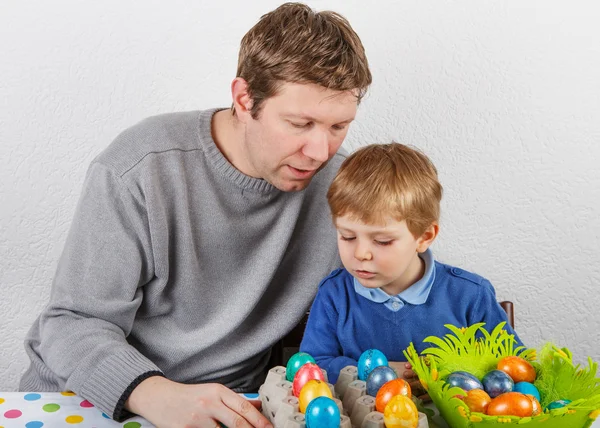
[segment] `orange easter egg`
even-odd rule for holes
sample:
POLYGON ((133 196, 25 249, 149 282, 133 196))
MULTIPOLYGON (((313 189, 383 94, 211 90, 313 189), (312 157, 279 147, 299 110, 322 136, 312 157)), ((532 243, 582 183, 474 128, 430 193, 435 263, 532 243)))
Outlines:
POLYGON ((536 416, 540 414, 541 414, 542 410, 541 405, 535 396, 528 394, 525 395, 532 401, 532 405, 533 409, 532 412, 532 416, 536 416))
POLYGON ((492 400, 490 396, 484 390, 480 389, 472 389, 467 392, 467 395, 464 399, 464 401, 472 412, 476 412, 485 413, 489 405, 492 400))
POLYGON ((397 395, 402 395, 411 398, 411 389, 410 384, 403 379, 399 378, 387 382, 380 388, 376 396, 376 411, 383 413, 387 405, 391 398, 397 395))
POLYGON ((533 410, 533 405, 531 399, 524 394, 516 392, 506 392, 492 399, 487 409, 487 414, 499 416, 499 415, 506 416, 510 415, 514 416, 523 417, 532 416, 533 410))
POLYGON ((522 382, 526 382, 533 383, 536 377, 536 373, 534 367, 526 360, 517 356, 508 356, 498 360, 497 369, 502 371, 509 375, 515 383, 522 382))

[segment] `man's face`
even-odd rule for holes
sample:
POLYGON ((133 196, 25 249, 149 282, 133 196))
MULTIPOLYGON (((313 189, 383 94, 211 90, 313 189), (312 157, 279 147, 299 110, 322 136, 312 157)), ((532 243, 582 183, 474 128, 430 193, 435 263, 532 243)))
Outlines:
POLYGON ((352 91, 342 92, 330 90, 314 84, 285 83, 276 95, 264 101, 257 119, 249 118, 246 122, 243 172, 253 177, 264 179, 282 191, 299 191, 307 187, 315 173, 327 163, 339 149, 356 114, 357 100, 352 91))

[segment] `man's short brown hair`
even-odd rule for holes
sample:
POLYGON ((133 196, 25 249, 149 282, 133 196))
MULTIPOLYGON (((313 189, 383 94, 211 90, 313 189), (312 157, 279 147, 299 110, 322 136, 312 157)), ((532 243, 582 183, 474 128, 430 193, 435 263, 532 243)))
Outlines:
POLYGON ((276 9, 262 16, 258 23, 246 33, 241 42, 238 61, 237 77, 243 78, 247 83, 250 96, 253 101, 251 112, 253 117, 257 118, 263 101, 276 94, 280 85, 286 82, 307 84, 312 83, 337 91, 356 90, 357 102, 363 97, 372 80, 364 48, 358 36, 344 17, 337 13, 329 11, 316 12, 308 6, 300 3, 285 3, 276 9))
POLYGON ((348 215, 366 224, 382 224, 388 216, 398 221, 406 220, 408 228, 415 238, 420 237, 432 223, 439 221, 442 187, 438 180, 437 171, 430 159, 419 151, 402 144, 393 143, 370 145, 362 148, 351 154, 342 164, 328 191, 327 197, 333 218, 348 215))

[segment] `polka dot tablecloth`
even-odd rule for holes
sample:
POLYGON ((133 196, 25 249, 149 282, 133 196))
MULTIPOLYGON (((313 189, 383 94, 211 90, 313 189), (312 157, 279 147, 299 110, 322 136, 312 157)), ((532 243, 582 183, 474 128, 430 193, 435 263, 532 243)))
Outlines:
POLYGON ((28 428, 51 428, 68 427, 72 428, 115 427, 131 428, 154 427, 149 422, 139 417, 135 417, 120 423, 114 421, 93 406, 92 404, 71 392, 53 393, 23 393, 14 392, 4 393, 0 392, 0 428, 11 428, 15 427, 28 428))
MULTIPOLYGON (((0 428, 61 428, 65 427, 72 428, 91 428, 114 427, 130 428, 155 427, 142 417, 134 417, 122 422, 116 422, 96 408, 89 402, 71 392, 49 393, 0 392, 0 428)), ((258 400, 258 394, 239 394, 251 401, 258 400)))

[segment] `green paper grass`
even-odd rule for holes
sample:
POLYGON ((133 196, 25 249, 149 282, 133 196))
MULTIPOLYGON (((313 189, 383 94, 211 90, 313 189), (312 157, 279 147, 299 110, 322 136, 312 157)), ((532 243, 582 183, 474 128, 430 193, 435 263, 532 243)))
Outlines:
POLYGON ((451 428, 488 427, 505 427, 516 423, 526 428, 542 427, 547 428, 588 428, 600 414, 600 378, 596 377, 598 364, 589 359, 587 369, 573 364, 571 352, 565 348, 561 349, 549 342, 541 349, 538 363, 535 350, 517 346, 513 335, 507 333, 504 329, 505 323, 500 323, 490 333, 484 327, 485 323, 479 323, 466 328, 458 328, 452 325, 444 325, 452 332, 442 337, 429 336, 423 341, 434 345, 424 350, 420 357, 412 343, 403 353, 443 417, 451 428), (480 379, 488 372, 495 369, 500 358, 516 355, 529 361, 535 367, 537 376, 534 384, 540 392, 542 399, 540 403, 543 409, 549 403, 558 399, 568 399, 573 401, 565 407, 545 412, 535 417, 491 416, 476 412, 471 412, 465 403, 455 395, 467 395, 463 389, 445 384, 445 378, 454 371, 467 371, 480 379))

